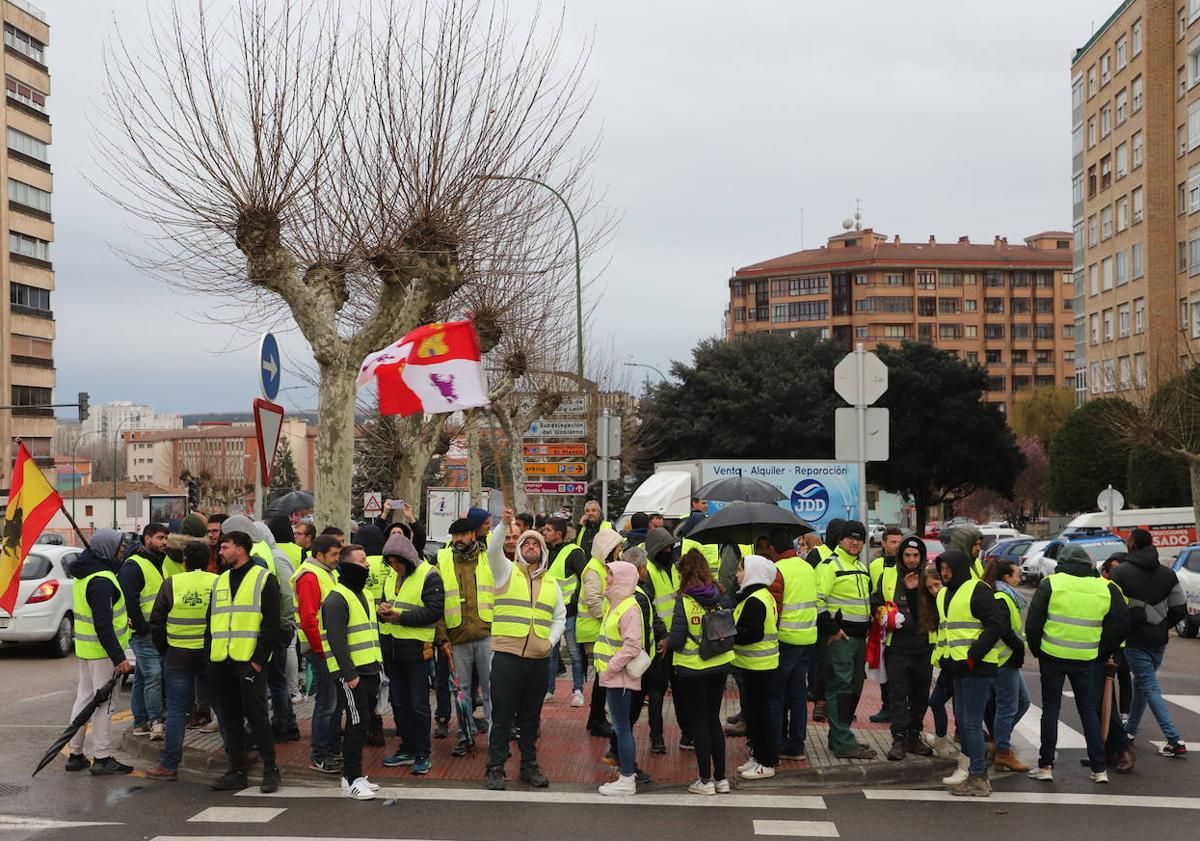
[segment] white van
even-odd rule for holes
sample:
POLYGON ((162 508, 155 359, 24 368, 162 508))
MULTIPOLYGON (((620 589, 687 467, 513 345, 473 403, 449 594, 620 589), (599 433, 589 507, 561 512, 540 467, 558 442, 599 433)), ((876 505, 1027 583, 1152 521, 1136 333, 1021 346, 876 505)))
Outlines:
MULTIPOLYGON (((1112 532, 1126 540, 1132 530, 1141 527, 1150 531, 1161 559, 1174 559, 1183 548, 1197 542, 1197 533, 1194 509, 1190 507, 1123 509, 1111 515, 1112 532)), ((1107 533, 1110 529, 1110 514, 1103 512, 1082 514, 1072 520, 1063 530, 1060 536, 1065 537, 1107 533)))
POLYGON ((1016 538, 1032 538, 1032 536, 1023 533, 1016 529, 1000 524, 985 524, 978 527, 982 534, 982 549, 986 550, 990 546, 1002 540, 1006 540, 1016 538))

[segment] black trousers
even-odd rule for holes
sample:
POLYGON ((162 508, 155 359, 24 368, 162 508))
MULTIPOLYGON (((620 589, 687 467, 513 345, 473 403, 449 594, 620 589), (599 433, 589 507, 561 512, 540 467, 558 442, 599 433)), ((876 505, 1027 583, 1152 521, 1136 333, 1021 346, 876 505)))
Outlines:
POLYGON ((434 677, 434 685, 436 700, 436 706, 435 719, 439 722, 448 723, 451 717, 453 709, 449 684, 449 659, 438 646, 435 650, 436 659, 434 677))
POLYGON ((352 690, 344 679, 338 678, 338 689, 345 700, 348 716, 348 723, 343 740, 343 777, 351 783, 363 776, 362 763, 362 755, 368 727, 371 722, 378 696, 380 681, 379 674, 359 675, 359 681, 352 690))
POLYGON ((779 764, 778 741, 770 722, 770 704, 771 690, 775 675, 775 669, 763 670, 743 669, 743 709, 745 717, 747 734, 752 743, 752 749, 755 760, 764 766, 775 767, 779 764))
POLYGON ((210 664, 208 672, 213 693, 221 711, 226 750, 231 769, 245 771, 245 741, 247 724, 256 741, 265 767, 272 768, 276 765, 275 747, 267 700, 267 677, 264 672, 256 671, 250 664, 226 660, 210 664))
POLYGON ((894 739, 917 735, 921 732, 929 703, 929 696, 933 670, 930 651, 904 652, 888 647, 884 653, 888 681, 883 686, 888 689, 886 709, 890 718, 890 728, 894 739))
MULTIPOLYGON (((663 711, 667 685, 670 687, 677 723, 683 738, 691 737, 691 731, 688 707, 677 700, 679 691, 676 673, 672 663, 672 651, 655 659, 652 669, 658 670, 661 677, 659 682, 655 683, 647 693, 649 712, 649 724, 651 738, 662 738, 664 731, 663 711)), ((643 686, 646 686, 646 679, 643 675, 643 686)))
POLYGON ((491 692, 493 723, 488 737, 489 745, 488 767, 504 767, 508 754, 508 747, 514 724, 520 731, 518 743, 521 755, 521 768, 532 768, 537 766, 536 746, 544 697, 548 680, 549 659, 524 659, 508 652, 493 652, 491 667, 491 692))
POLYGON ((717 669, 704 672, 675 668, 673 695, 677 713, 684 709, 691 724, 691 734, 694 742, 699 778, 719 780, 726 778, 725 757, 725 740, 721 715, 721 705, 728 674, 728 669, 717 669))

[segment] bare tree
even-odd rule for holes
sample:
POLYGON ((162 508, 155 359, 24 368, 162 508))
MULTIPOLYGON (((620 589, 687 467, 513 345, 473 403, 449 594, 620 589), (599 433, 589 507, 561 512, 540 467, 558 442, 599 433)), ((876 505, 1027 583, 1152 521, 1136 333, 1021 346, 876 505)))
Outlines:
MULTIPOLYGON (((468 0, 416 0, 409 6, 370 7, 348 20, 334 4, 243 0, 235 12, 215 21, 198 1, 190 14, 178 3, 155 19, 150 44, 138 48, 118 38, 106 55, 107 128, 98 142, 108 178, 100 188, 121 207, 157 230, 158 256, 138 260, 170 281, 237 308, 231 313, 214 304, 213 316, 256 326, 294 323, 311 347, 318 373, 317 519, 331 524, 349 521, 356 375, 362 359, 440 312, 462 308, 478 298, 496 304, 541 292, 543 280, 561 276, 566 228, 554 198, 534 184, 492 176, 515 175, 553 179, 563 193, 587 205, 581 177, 592 149, 573 140, 590 99, 581 86, 586 53, 560 64, 561 23, 513 25, 504 6, 468 0)), ((409 471, 438 437, 433 430, 402 422, 406 481, 421 481, 409 471)))

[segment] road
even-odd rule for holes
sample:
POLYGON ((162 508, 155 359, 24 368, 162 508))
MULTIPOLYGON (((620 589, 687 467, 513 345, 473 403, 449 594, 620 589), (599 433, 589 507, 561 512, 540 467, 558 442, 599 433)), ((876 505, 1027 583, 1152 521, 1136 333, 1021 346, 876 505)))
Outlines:
MULTIPOLYGON (((727 841, 765 837, 924 840, 965 836, 972 841, 1008 841, 1033 829, 1047 838, 1079 838, 1084 820, 1089 841, 1140 838, 1151 826, 1155 837, 1192 838, 1200 811, 1200 789, 1194 783, 1196 759, 1168 759, 1156 755, 1147 740, 1162 738, 1149 714, 1143 726, 1136 773, 1104 787, 1092 785, 1078 762, 1077 738, 1066 732, 1054 783, 1044 785, 1010 774, 994 782, 995 795, 988 801, 945 799, 940 789, 849 789, 796 797, 779 790, 701 799, 673 789, 618 802, 576 791, 535 794, 513 790, 499 797, 476 788, 395 789, 371 803, 344 800, 333 788, 290 785, 269 798, 252 789, 237 796, 214 793, 196 782, 154 783, 139 778, 92 778, 86 774, 66 774, 57 762, 32 781, 28 772, 68 717, 74 692, 74 660, 47 660, 16 650, 0 650, 0 757, 0 840, 125 841, 132 838, 187 841, 258 839, 425 839, 441 841, 600 841, 615 834, 622 838, 692 841, 699 837, 727 841)), ((1172 637, 1161 679, 1178 727, 1200 745, 1200 641, 1172 637)), ((1034 662, 1026 672, 1035 705, 1041 702, 1034 662)), ((1076 735, 1081 729, 1072 707, 1064 720, 1076 735)), ((1018 746, 1023 757, 1032 761, 1035 750, 1027 743, 1018 746)), ((1035 733, 1037 718, 1029 716, 1022 730, 1035 733)))

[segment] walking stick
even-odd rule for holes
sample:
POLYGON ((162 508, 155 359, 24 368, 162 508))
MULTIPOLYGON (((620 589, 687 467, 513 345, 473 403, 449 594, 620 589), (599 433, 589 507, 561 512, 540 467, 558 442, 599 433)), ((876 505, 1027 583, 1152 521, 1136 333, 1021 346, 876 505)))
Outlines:
POLYGON ((1115 661, 1111 657, 1105 664, 1105 678, 1101 714, 1101 722, 1102 740, 1106 742, 1108 738, 1112 713, 1116 667, 1115 661))

